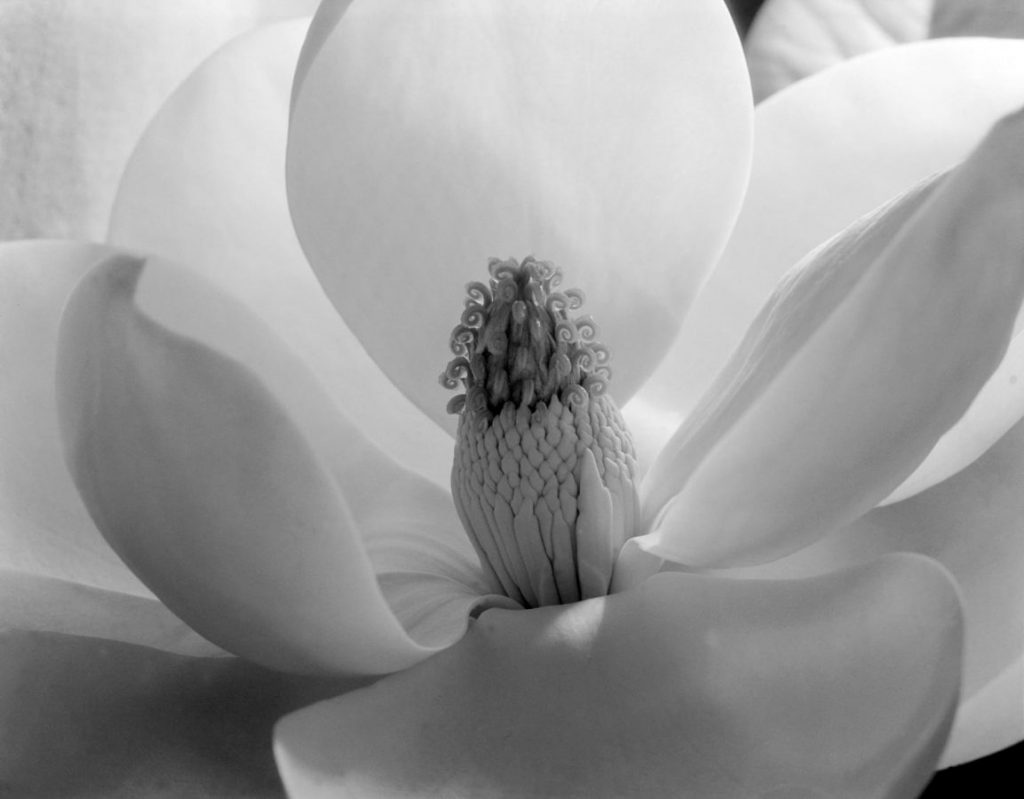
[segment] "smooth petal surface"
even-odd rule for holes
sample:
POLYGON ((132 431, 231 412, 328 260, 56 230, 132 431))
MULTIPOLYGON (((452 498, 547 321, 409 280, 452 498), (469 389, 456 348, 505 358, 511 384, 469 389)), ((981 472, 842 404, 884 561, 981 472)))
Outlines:
POLYGON ((353 687, 353 682, 316 680, 273 673, 234 658, 187 658, 142 647, 87 637, 7 631, 0 633, 0 781, 7 796, 73 799, 179 799, 278 799, 283 793, 271 755, 271 726, 283 714, 353 687))
MULTIPOLYGON (((86 278, 71 301, 62 324, 58 392, 68 463, 91 514, 112 546, 170 608, 199 632, 231 651, 275 668, 350 673, 380 673, 408 666, 434 650, 409 638, 383 599, 358 531, 373 535, 391 519, 418 512, 420 528, 444 524, 431 510, 449 507, 436 498, 440 490, 387 461, 336 413, 322 389, 255 318, 194 276, 124 255, 109 259, 86 278)), ((448 631, 447 644, 462 634, 472 604, 466 600, 460 627, 448 631)))
POLYGON ((963 599, 966 623, 966 648, 963 699, 945 761, 947 765, 974 759, 1024 739, 1024 682, 1019 679, 1024 651, 1024 590, 1019 576, 1024 572, 1024 500, 1020 487, 1024 479, 1024 422, 1020 424, 975 462, 950 479, 906 501, 873 511, 852 525, 787 558, 760 567, 727 572, 759 578, 788 578, 822 574, 895 551, 915 551, 942 561, 956 579, 963 599))
POLYGON ((759 10, 745 42, 755 99, 760 101, 788 85, 854 56, 899 44, 927 38, 934 0, 789 0, 768 0, 759 10))
POLYGON ((63 461, 58 427, 54 385, 57 333, 61 311, 74 286, 95 262, 111 251, 101 246, 60 242, 23 242, 0 243, 0 567, 121 592, 150 595, 100 536, 81 501, 63 461))
POLYGON ((182 0, 170 3, 126 3, 121 0, 7 0, 0 5, 0 208, 0 238, 47 237, 102 239, 119 176, 136 140, 164 99, 202 59, 231 37, 269 20, 311 13, 316 0, 182 0))
POLYGON ((973 0, 969 3, 965 3, 960 0, 933 0, 931 23, 929 33, 930 37, 961 36, 1024 37, 1024 6, 1017 0, 973 0))
POLYGON ((815 253, 785 279, 699 407, 668 444, 645 481, 645 511, 655 530, 643 541, 656 555, 694 566, 743 565, 771 560, 804 546, 871 509, 921 462, 940 435, 961 416, 1005 353, 1024 286, 1024 111, 1001 121, 967 162, 939 183, 914 212, 914 204, 934 183, 853 227, 815 253))
MULTIPOLYGON (((1015 77, 1024 73, 1024 43, 986 40, 954 40, 895 47, 853 60, 797 84, 757 107, 755 151, 750 188, 730 243, 663 363, 634 400, 622 410, 644 454, 652 458, 703 395, 786 270, 822 242, 924 178, 962 162, 998 118, 1024 105, 1024 85, 1015 77)), ((950 434, 954 441, 935 451, 912 487, 918 489, 963 467, 999 437, 1024 411, 1018 390, 1005 371, 950 434)))
POLYGON ((233 41, 204 64, 170 98, 143 134, 124 173, 113 211, 109 239, 117 245, 155 253, 192 266, 265 320, 326 387, 329 393, 367 435, 399 462, 447 486, 454 444, 388 381, 339 317, 306 262, 291 225, 284 186, 284 170, 289 98, 293 71, 309 20, 297 20, 265 27, 233 41))
POLYGON ((586 310, 596 318, 614 353, 612 393, 628 398, 666 349, 702 278, 720 253, 745 187, 750 130, 749 88, 734 27, 724 3, 707 0, 593 3, 532 0, 511 6, 499 0, 375 0, 352 3, 342 15, 322 7, 309 34, 314 50, 294 94, 288 157, 289 200, 300 240, 329 295, 370 353, 405 394, 449 428, 454 422, 443 412, 449 396, 437 382, 452 327, 458 322, 464 284, 486 277, 487 258, 533 255, 554 261, 588 296, 586 310))
POLYGON ((870 566, 815 580, 748 583, 698 575, 661 574, 631 592, 573 605, 518 612, 489 611, 458 645, 407 672, 388 678, 374 687, 300 711, 277 725, 276 756, 291 799, 330 797, 660 797, 913 797, 923 787, 941 750, 957 698, 961 622, 955 588, 935 562, 913 556, 893 556, 870 566))

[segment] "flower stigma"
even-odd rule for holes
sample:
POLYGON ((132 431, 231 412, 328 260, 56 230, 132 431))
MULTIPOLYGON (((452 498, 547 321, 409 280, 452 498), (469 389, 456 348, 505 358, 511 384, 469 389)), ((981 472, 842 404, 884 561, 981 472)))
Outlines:
POLYGON ((556 291, 562 277, 561 269, 531 256, 522 261, 490 259, 490 283, 470 282, 460 323, 451 334, 452 359, 440 379, 447 389, 465 389, 448 403, 448 412, 459 415, 451 482, 456 509, 486 573, 501 592, 527 608, 569 603, 608 594, 617 551, 633 533, 638 504, 635 486, 637 463, 632 439, 612 398, 605 392, 611 375, 608 349, 596 340, 598 328, 589 316, 570 318, 569 313, 583 306, 583 294, 575 289, 556 291))

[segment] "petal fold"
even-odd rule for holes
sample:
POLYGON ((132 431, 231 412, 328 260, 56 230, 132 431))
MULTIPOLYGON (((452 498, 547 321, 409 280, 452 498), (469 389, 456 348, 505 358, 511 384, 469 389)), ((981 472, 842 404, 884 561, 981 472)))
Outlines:
POLYGON ((60 315, 72 291, 87 270, 112 250, 98 245, 63 242, 23 241, 0 243, 0 567, 114 591, 146 596, 150 594, 122 563, 99 534, 80 498, 63 460, 57 417, 55 382, 57 338, 60 315))
POLYGON ((353 1, 326 3, 314 21, 294 92, 288 149, 289 202, 302 246, 332 300, 373 357, 407 396, 451 430, 445 391, 437 385, 451 328, 459 321, 462 285, 485 277, 488 258, 538 256, 564 268, 567 283, 587 292, 587 305, 617 356, 612 390, 620 399, 631 394, 664 353, 704 275, 723 247, 745 187, 750 143, 749 87, 736 33, 724 3, 707 0, 592 3, 531 0, 510 7, 500 0, 353 1))
POLYGON ((390 383, 339 317, 307 263, 294 232, 288 210, 284 180, 288 111, 292 74, 309 20, 302 19, 266 26, 232 41, 209 59, 167 100, 141 137, 125 169, 112 212, 108 240, 121 247, 155 253, 196 270, 259 315, 323 383, 336 403, 381 447, 398 461, 447 486, 453 443, 390 383))
POLYGON ((275 752, 282 776, 292 799, 328 797, 630 796, 745 797, 820 796, 913 797, 924 787, 940 754, 957 699, 961 623, 956 591, 946 573, 932 561, 916 556, 892 556, 869 566, 813 580, 750 583, 700 575, 664 574, 627 593, 573 605, 529 611, 487 611, 458 645, 401 675, 286 717, 277 727, 275 752))
MULTIPOLYGON (((383 458, 335 409, 318 385, 251 313, 189 273, 124 254, 107 259, 85 278, 69 304, 62 325, 58 371, 60 413, 68 464, 93 518, 111 545, 167 605, 200 633, 233 652, 275 668, 346 673, 381 673, 410 665, 434 651, 409 638, 382 597, 359 533, 370 535, 389 518, 384 501, 400 507, 414 489, 433 504, 414 504, 428 521, 440 490, 383 458), (375 480, 376 491, 360 491, 375 480)), ((465 627, 465 618, 446 643, 457 638, 465 627)))
POLYGON ((1024 284, 1024 111, 1001 121, 967 162, 939 184, 928 183, 826 244, 787 276, 703 401, 662 452, 645 483, 645 512, 655 531, 644 538, 645 546, 659 556, 696 566, 744 565, 782 557, 871 509, 917 466, 939 438, 962 414, 999 363, 1007 347, 1024 284))

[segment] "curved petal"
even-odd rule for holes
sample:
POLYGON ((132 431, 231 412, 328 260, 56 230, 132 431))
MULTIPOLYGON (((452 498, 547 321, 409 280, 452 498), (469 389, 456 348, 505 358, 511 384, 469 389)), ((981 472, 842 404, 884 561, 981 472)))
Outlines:
POLYGON ((736 34, 724 3, 701 0, 686 3, 622 0, 602 4, 532 0, 511 7, 499 0, 375 0, 354 3, 342 14, 321 12, 311 36, 319 47, 295 88, 288 154, 289 199, 300 240, 328 293, 375 360, 407 395, 443 424, 452 425, 444 410, 449 397, 437 383, 451 329, 459 321, 462 285, 486 277, 487 258, 530 255, 552 260, 588 294, 588 311, 597 319, 616 356, 613 392, 627 398, 664 353, 703 275, 720 253, 745 186, 750 129, 749 89, 736 34))
MULTIPOLYGON (((933 173, 950 168, 967 156, 997 119, 1024 104, 1024 87, 1014 76, 1024 73, 1024 43, 971 40, 956 40, 895 47, 845 63, 790 88, 757 108, 757 132, 750 189, 731 241, 663 363, 623 414, 636 432, 641 452, 657 452, 682 419, 690 414, 785 271, 817 245, 843 230, 852 222, 933 173)), ((956 472, 994 441, 1024 410, 1007 384, 994 378, 1001 390, 987 392, 960 424, 960 441, 974 444, 963 452, 957 445, 938 452, 922 468, 935 477, 956 472)))
POLYGON ((870 566, 814 580, 748 583, 698 575, 660 574, 632 592, 562 607, 484 614, 460 644, 403 674, 390 677, 377 686, 297 712, 277 725, 275 752, 292 799, 344 796, 474 796, 913 797, 924 786, 942 749, 957 697, 961 624, 955 588, 944 571, 926 558, 894 556, 870 566))
POLYGON ((1024 6, 1017 0, 973 0, 969 3, 964 3, 957 0, 934 0, 931 17, 931 23, 928 35, 934 38, 952 36, 1024 37, 1024 6))
POLYGON ((645 480, 645 513, 654 527, 644 544, 657 555, 689 565, 747 565, 783 556, 869 511, 920 463, 942 433, 960 417, 1004 355, 1024 289, 1024 111, 1001 121, 967 162, 937 185, 933 182, 856 225, 812 255, 784 281, 702 403, 669 443, 645 480))
POLYGON ((202 59, 228 39, 265 21, 313 12, 316 0, 226 0, 213 4, 200 0, 153 4, 136 4, 115 0, 68 2, 61 0, 0 3, 0 107, 4 108, 0 129, 0 238, 53 237, 100 239, 104 233, 118 178, 135 142, 162 101, 202 59))
MULTIPOLYGON (((197 631, 233 652, 280 669, 376 674, 410 665, 434 651, 408 637, 384 602, 357 530, 370 535, 397 512, 377 505, 384 499, 396 505, 441 493, 428 482, 404 472, 377 452, 335 410, 320 388, 256 319, 197 278, 124 255, 109 258, 82 282, 69 304, 62 324, 58 369, 58 399, 68 463, 88 508, 108 541, 166 604, 197 631), (376 491, 363 490, 376 480, 376 491)), ((414 506, 429 523, 439 500, 414 506)), ((467 623, 464 617, 445 643, 460 637, 467 623)))
POLYGON ((58 578, 96 587, 146 596, 150 594, 123 565, 96 530, 62 461, 54 387, 57 333, 60 314, 72 290, 89 268, 109 250, 98 245, 28 241, 0 243, 0 464, 0 567, 58 578))
POLYGON ((345 326, 308 267, 292 228, 285 195, 284 172, 289 96, 294 66, 309 20, 297 20, 265 27, 231 42, 198 69, 170 98, 146 130, 125 170, 112 215, 109 240, 120 246, 157 253, 194 268, 257 313, 325 385, 331 395, 375 442, 400 462, 447 486, 453 448, 451 439, 396 390, 345 326))
POLYGON ((966 626, 966 650, 962 709, 956 721, 946 763, 958 763, 993 752, 1024 738, 1024 684, 1016 679, 1024 652, 1024 594, 1020 576, 1024 571, 1024 538, 1021 534, 1024 502, 1020 487, 1024 481, 1024 422, 1020 423, 977 461, 948 480, 908 500, 873 511, 850 526, 789 557, 753 569, 731 570, 726 574, 778 579, 822 574, 896 551, 913 551, 933 557, 947 567, 956 580, 964 603, 966 626), (986 714, 982 707, 999 711, 986 714))
POLYGON ((125 642, 185 655, 200 656, 224 655, 223 651, 201 638, 157 600, 88 586, 59 579, 6 569, 0 569, 0 630, 17 629, 31 631, 60 633, 125 642))
POLYGON ((233 658, 188 658, 121 643, 88 637, 7 631, 0 634, 0 735, 4 744, 0 765, 0 782, 9 796, 82 798, 103 796, 139 799, 162 797, 277 799, 282 792, 271 754, 271 727, 282 714, 353 687, 353 683, 312 679, 274 673, 233 658))
POLYGON ((927 38, 934 0, 769 0, 758 11, 745 43, 755 99, 760 101, 791 84, 854 56, 899 44, 927 38))

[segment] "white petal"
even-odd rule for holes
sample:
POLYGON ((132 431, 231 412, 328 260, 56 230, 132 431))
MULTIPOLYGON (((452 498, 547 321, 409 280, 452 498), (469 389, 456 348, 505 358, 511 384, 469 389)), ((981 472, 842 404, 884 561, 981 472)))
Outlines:
POLYGON ((961 619, 954 586, 942 569, 923 557, 895 556, 867 567, 813 580, 750 583, 697 575, 659 575, 636 590, 603 599, 531 611, 485 612, 460 644, 401 675, 286 717, 277 727, 275 754, 291 799, 337 797, 682 797, 913 797, 929 779, 944 743, 958 692, 961 619))
POLYGON ((294 66, 309 21, 299 20, 265 27, 231 42, 196 71, 171 97, 146 130, 128 164, 113 211, 109 239, 118 245, 156 253, 192 266, 262 317, 323 382, 331 395, 372 439, 395 459, 446 486, 454 447, 451 438, 429 421, 391 385, 338 316, 306 262, 292 228, 285 195, 284 172, 289 97, 294 66))
POLYGON ((72 290, 89 268, 110 250, 97 245, 50 242, 7 242, 0 244, 0 566, 111 590, 146 596, 150 593, 123 565, 95 528, 64 465, 59 436, 54 386, 57 332, 61 312, 72 290))
POLYGON ((775 559, 811 542, 871 509, 921 462, 940 435, 960 417, 1004 355, 1024 289, 1024 111, 1002 120, 967 162, 950 174, 848 230, 787 276, 697 410, 671 440, 645 480, 645 514, 657 527, 645 542, 657 555, 692 565, 742 565, 775 559))
POLYGON ((1024 37, 1024 6, 1017 0, 973 0, 969 3, 965 3, 960 0, 934 0, 929 34, 932 38, 954 36, 1024 37))
MULTIPOLYGON (((718 267, 702 291, 665 361, 623 413, 634 427, 639 416, 662 421, 648 425, 646 451, 656 451, 694 406, 728 358, 782 274, 810 250, 916 182, 963 160, 997 118, 1024 104, 1024 84, 1015 77, 1024 73, 1024 43, 957 39, 892 48, 845 63, 778 94, 757 108, 755 149, 750 188, 737 227, 718 267)), ((962 423, 963 441, 970 440, 975 449, 938 451, 922 468, 937 477, 963 467, 1024 412, 1017 391, 988 391, 962 423)))
POLYGON ((0 151, 0 238, 43 237, 102 239, 119 176, 139 134, 164 99, 202 59, 231 37, 269 20, 313 12, 316 0, 177 0, 171 3, 134 3, 115 0, 34 0, 0 4, 0 151))
MULTIPOLYGON (((337 412, 318 385, 254 316, 188 273, 120 255, 100 265, 76 290, 62 323, 58 391, 68 461, 79 488, 100 529, 123 558, 178 615, 205 636, 240 655, 280 669, 374 674, 403 668, 435 651, 409 638, 382 597, 358 533, 385 531, 397 508, 410 501, 429 523, 440 489, 387 461, 337 412)), ((464 617, 444 643, 457 639, 465 629, 464 617)))
POLYGON ((451 329, 458 323, 464 283, 485 278, 487 258, 536 255, 564 268, 567 285, 580 285, 615 357, 612 390, 619 398, 630 395, 667 347, 703 276, 721 250, 745 184, 749 146, 749 90, 736 35, 724 3, 618 0, 611 3, 482 0, 377 0, 352 3, 344 13, 320 11, 311 34, 316 57, 306 58, 294 99, 289 145, 289 199, 302 245, 329 294, 373 357, 412 400, 443 422, 447 396, 437 383, 451 329))

